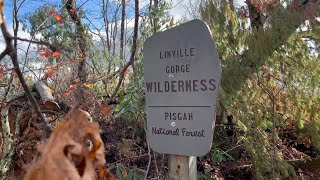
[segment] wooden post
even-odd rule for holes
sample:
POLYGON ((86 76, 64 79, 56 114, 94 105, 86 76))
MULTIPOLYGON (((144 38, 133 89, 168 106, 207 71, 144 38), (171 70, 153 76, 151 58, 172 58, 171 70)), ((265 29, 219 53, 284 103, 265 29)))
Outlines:
POLYGON ((188 156, 172 155, 168 155, 169 176, 169 179, 172 180, 197 180, 197 160, 196 156, 188 156))

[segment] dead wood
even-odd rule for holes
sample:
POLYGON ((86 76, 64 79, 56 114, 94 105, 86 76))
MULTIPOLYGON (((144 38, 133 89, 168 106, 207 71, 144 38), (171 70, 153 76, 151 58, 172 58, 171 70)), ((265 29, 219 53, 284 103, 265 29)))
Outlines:
POLYGON ((54 99, 50 90, 51 89, 47 87, 43 81, 37 81, 35 84, 35 88, 39 94, 41 98, 43 104, 46 109, 51 110, 59 110, 60 108, 58 104, 54 99))

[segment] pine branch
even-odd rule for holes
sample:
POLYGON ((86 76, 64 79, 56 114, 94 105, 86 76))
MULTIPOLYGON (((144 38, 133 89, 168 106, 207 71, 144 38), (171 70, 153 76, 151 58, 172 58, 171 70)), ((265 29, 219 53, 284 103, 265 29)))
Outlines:
POLYGON ((294 0, 285 10, 282 6, 275 7, 270 14, 270 22, 271 26, 267 27, 266 29, 260 28, 253 33, 248 39, 249 47, 242 53, 240 62, 237 58, 231 61, 226 61, 225 67, 222 72, 222 79, 221 83, 222 87, 227 87, 232 85, 232 88, 223 88, 227 94, 232 94, 237 91, 241 89, 242 85, 245 80, 250 78, 257 68, 261 67, 276 50, 286 43, 289 38, 297 29, 304 22, 309 19, 310 20, 315 18, 320 13, 319 8, 320 0, 310 0, 306 3, 298 0, 294 0), (314 7, 313 11, 315 12, 307 11, 314 7))

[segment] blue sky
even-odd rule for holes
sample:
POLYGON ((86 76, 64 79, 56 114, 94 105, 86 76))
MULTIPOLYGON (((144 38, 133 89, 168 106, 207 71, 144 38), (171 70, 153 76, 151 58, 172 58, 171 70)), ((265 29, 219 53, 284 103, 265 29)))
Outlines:
MULTIPOLYGON (((65 0, 26 0, 21 6, 18 16, 20 20, 25 19, 27 15, 34 13, 37 9, 42 7, 46 5, 55 5, 57 11, 62 7, 65 0)), ((84 10, 86 14, 92 21, 94 25, 99 28, 103 26, 103 22, 101 18, 101 7, 98 7, 102 4, 101 0, 76 0, 76 5, 77 7, 81 6, 84 10)), ((4 9, 6 20, 7 26, 10 32, 13 32, 12 28, 13 8, 13 0, 5 0, 4 3, 4 9)), ((130 20, 132 19, 134 10, 134 0, 127 0, 127 19, 130 20)), ((177 9, 184 7, 178 5, 182 5, 184 1, 190 1, 188 0, 173 0, 174 2, 175 10, 172 10, 172 12, 177 12, 176 14, 180 16, 181 12, 185 11, 181 9, 178 12, 177 9)), ((111 2, 109 8, 109 12, 115 11, 117 5, 119 1, 117 0, 108 0, 111 2)), ((144 12, 148 4, 149 0, 140 0, 140 12, 144 12)), ((29 37, 28 33, 20 30, 18 36, 26 38, 29 37)), ((3 39, 1 34, 0 43, 0 51, 4 50, 5 46, 3 39)), ((133 26, 133 21, 129 22, 127 27, 133 26)), ((19 5, 23 0, 18 0, 17 4, 19 5)), ((26 46, 27 43, 22 43, 21 46, 26 46)), ((23 48, 25 47, 20 47, 23 48)))
MULTIPOLYGON (((76 7, 82 6, 85 11, 86 15, 91 19, 94 25, 99 28, 103 26, 103 24, 100 13, 101 7, 98 6, 102 4, 101 0, 76 0, 76 7)), ((26 16, 35 12, 39 8, 45 5, 56 5, 57 10, 62 7, 64 0, 26 0, 21 7, 18 15, 19 19, 25 19, 26 16)), ((188 8, 190 8, 190 4, 195 3, 201 0, 166 0, 167 2, 172 1, 172 8, 169 13, 176 21, 182 18, 187 19, 192 19, 189 13, 188 8)), ((4 8, 6 19, 7 25, 11 33, 12 31, 12 24, 13 0, 4 0, 4 8)), ((127 0, 127 16, 128 28, 132 28, 133 24, 134 0, 127 0)), ((140 12, 143 13, 148 6, 149 0, 139 0, 140 4, 140 12)), ((119 0, 108 0, 113 3, 109 7, 109 11, 114 11, 119 0)), ((27 38, 29 37, 28 33, 20 30, 18 36, 22 37, 27 38)), ((0 43, 0 52, 4 49, 5 46, 3 42, 2 36, 1 34, 0 43)), ((237 7, 243 5, 243 0, 236 0, 237 7)), ((20 48, 24 49, 27 45, 27 43, 21 43, 20 48)), ((17 4, 19 5, 23 0, 18 0, 17 4)), ((120 22, 120 16, 118 20, 120 22)))

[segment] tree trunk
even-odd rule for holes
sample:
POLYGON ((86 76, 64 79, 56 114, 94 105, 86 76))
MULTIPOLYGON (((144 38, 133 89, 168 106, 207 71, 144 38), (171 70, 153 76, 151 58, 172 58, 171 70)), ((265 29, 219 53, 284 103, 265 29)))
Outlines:
POLYGON ((121 25, 120 43, 120 60, 124 62, 121 63, 125 64, 124 61, 124 28, 125 24, 126 12, 126 4, 125 0, 122 0, 121 5, 122 3, 122 10, 121 25))

